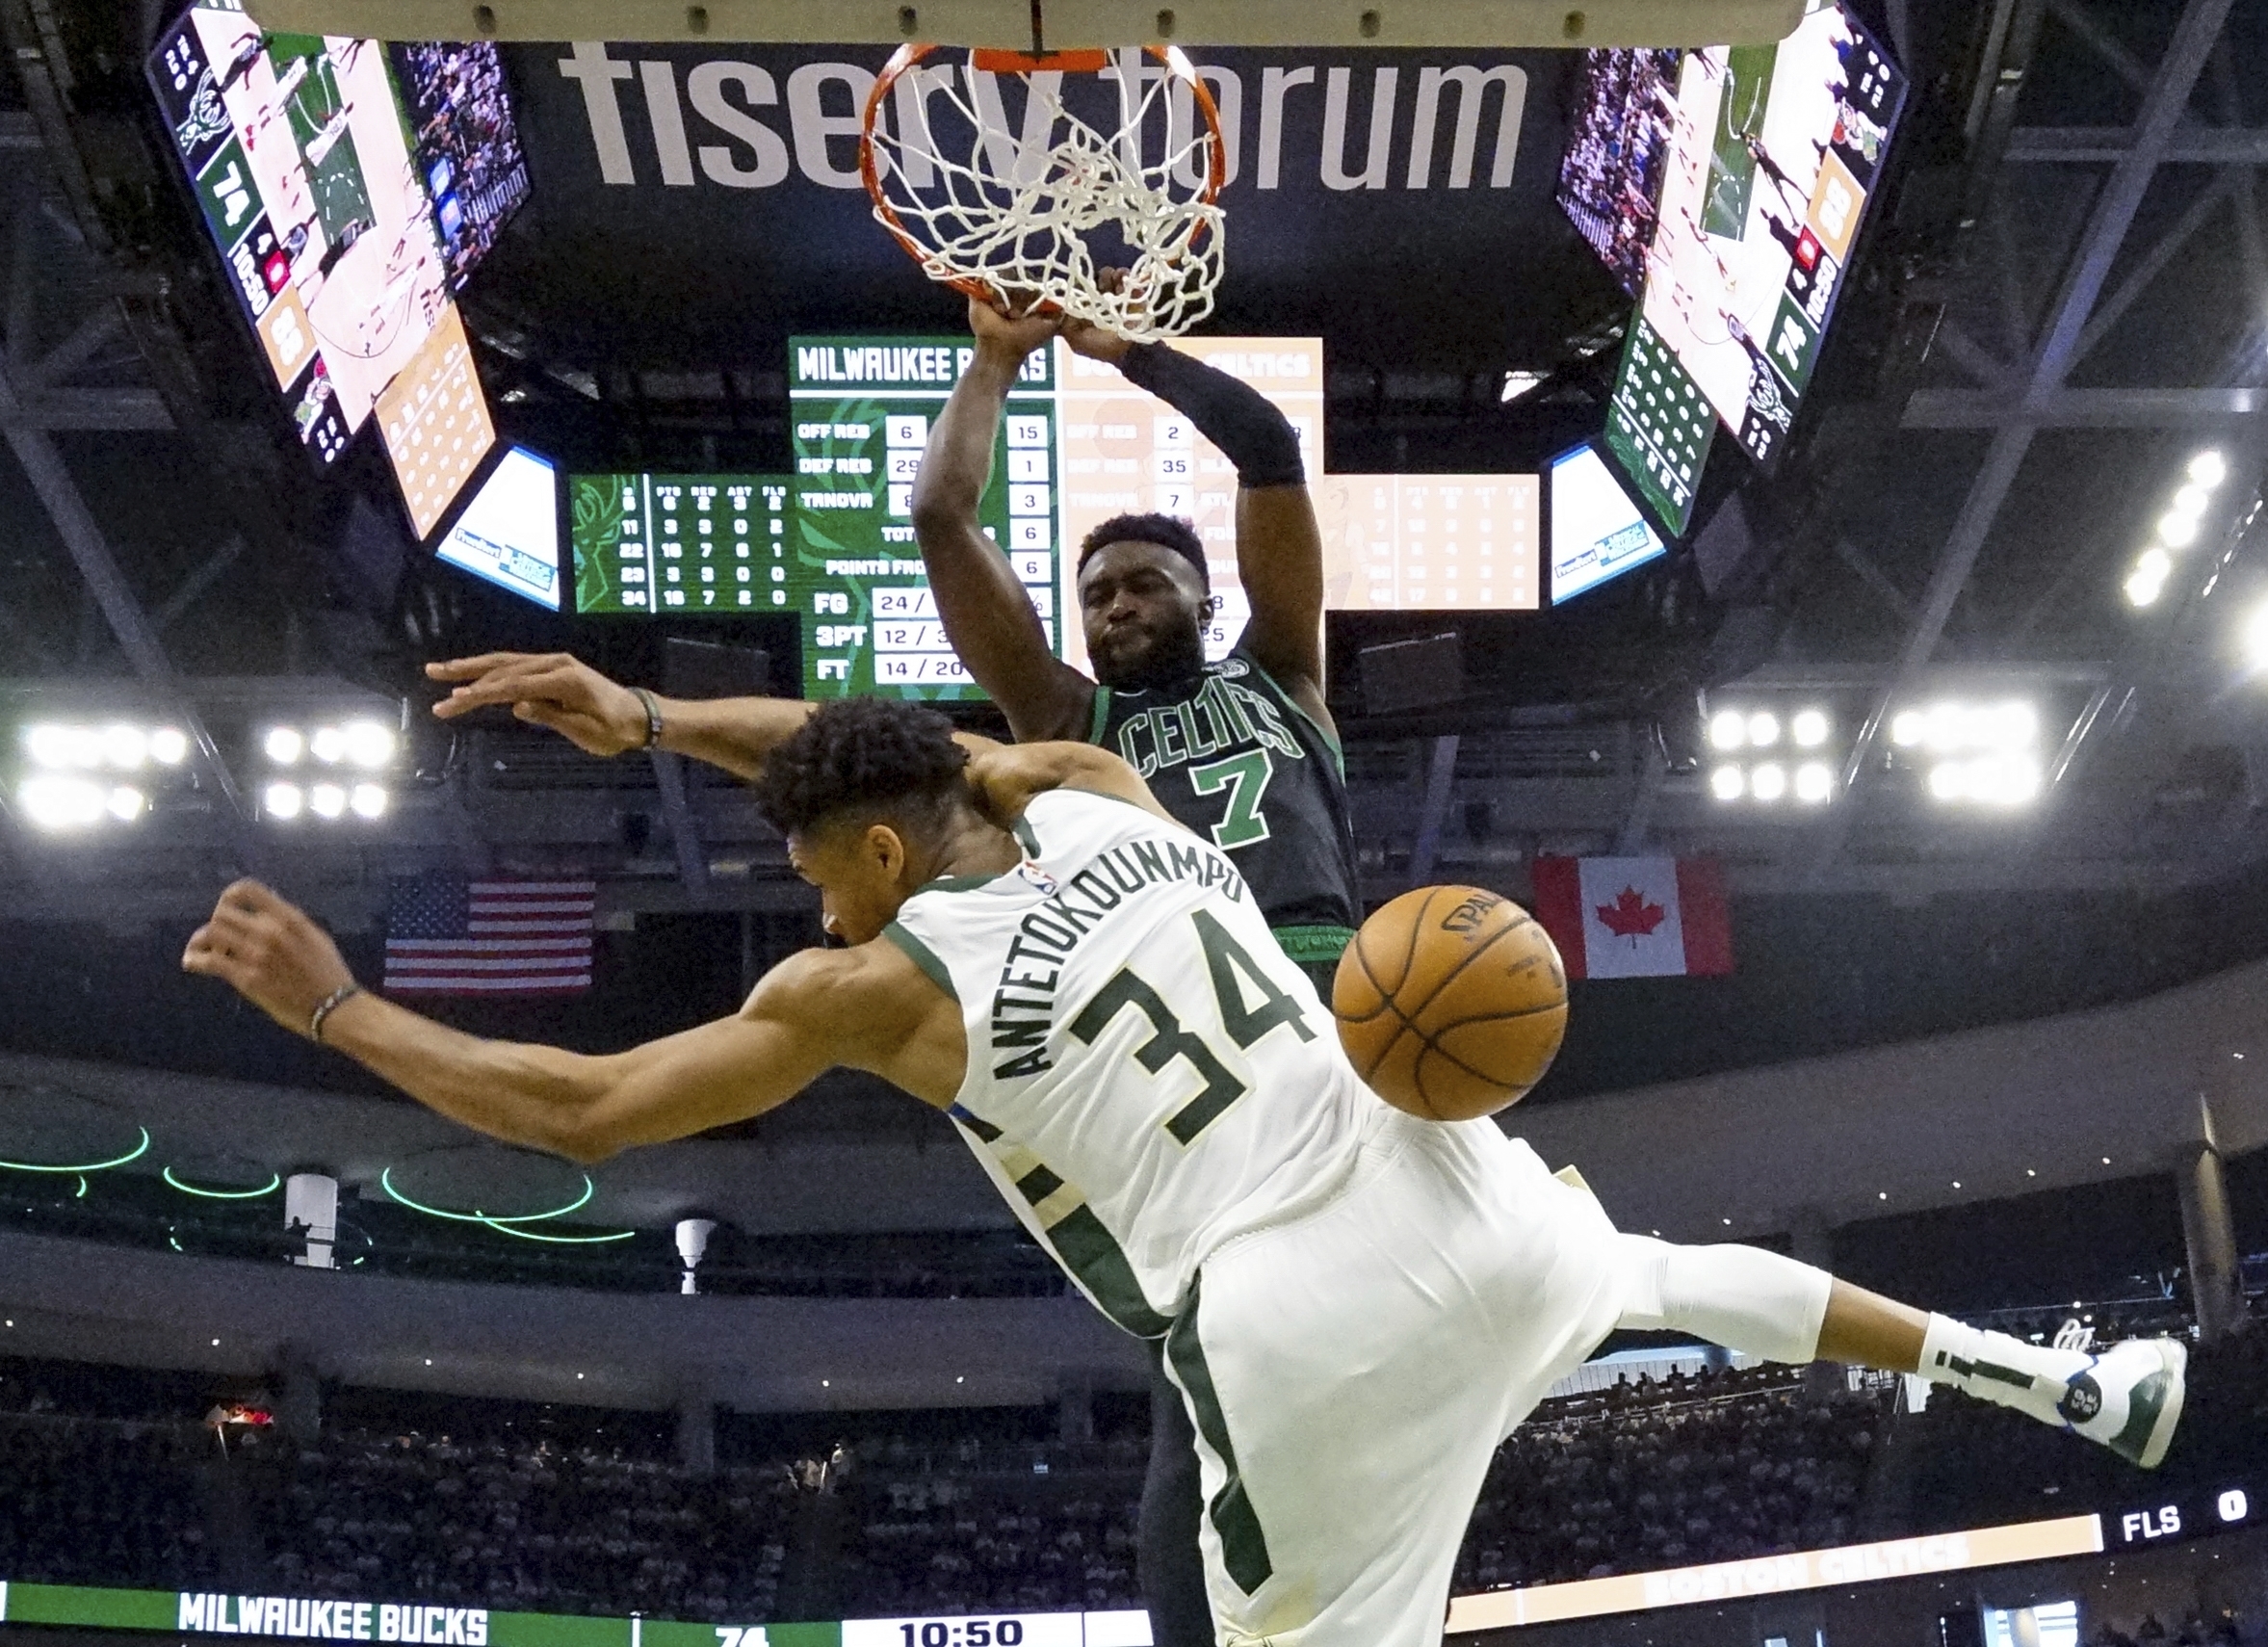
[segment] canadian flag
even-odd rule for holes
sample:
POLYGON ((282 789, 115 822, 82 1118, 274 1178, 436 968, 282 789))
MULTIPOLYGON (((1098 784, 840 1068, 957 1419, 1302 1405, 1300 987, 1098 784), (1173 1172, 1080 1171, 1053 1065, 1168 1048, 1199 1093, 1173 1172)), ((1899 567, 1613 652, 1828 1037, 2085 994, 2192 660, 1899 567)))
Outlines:
POLYGON ((1589 979, 1730 974, 1733 970, 1728 906, 1718 867, 1709 861, 1658 858, 1539 858, 1534 863, 1535 915, 1558 947, 1569 977, 1589 979))

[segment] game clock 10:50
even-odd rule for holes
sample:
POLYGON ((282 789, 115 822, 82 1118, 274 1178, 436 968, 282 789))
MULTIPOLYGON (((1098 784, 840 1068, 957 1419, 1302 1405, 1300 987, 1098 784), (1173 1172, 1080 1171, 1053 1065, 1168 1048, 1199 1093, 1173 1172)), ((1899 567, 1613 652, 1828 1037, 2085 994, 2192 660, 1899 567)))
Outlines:
POLYGON ((843 1625, 843 1647, 1080 1647, 1084 1637, 1082 1614, 1065 1612, 1012 1616, 980 1616, 852 1621, 843 1625))

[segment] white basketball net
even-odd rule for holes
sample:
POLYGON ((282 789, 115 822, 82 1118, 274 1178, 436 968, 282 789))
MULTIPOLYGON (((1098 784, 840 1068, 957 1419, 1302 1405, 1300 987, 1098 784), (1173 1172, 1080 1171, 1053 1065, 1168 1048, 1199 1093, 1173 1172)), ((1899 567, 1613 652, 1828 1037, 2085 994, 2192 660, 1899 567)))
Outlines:
POLYGON ((1021 306, 1034 300, 1134 341, 1181 335, 1210 314, 1222 268, 1224 212, 1205 197, 1215 134, 1194 112, 1190 84, 1175 71, 1154 75, 1116 131, 1100 131, 1063 106, 1058 70, 1024 73, 1028 99, 1022 140, 1007 129, 996 76, 968 63, 960 70, 924 61, 906 68, 867 132, 875 172, 876 217, 896 232, 931 278, 968 290, 973 283, 1021 306), (1143 136, 1163 127, 1162 159, 1145 163, 1143 136), (1104 290, 1099 270, 1115 264, 1127 270, 1118 291, 1104 290), (1124 246, 1095 248, 1088 237, 1114 227, 1124 246))

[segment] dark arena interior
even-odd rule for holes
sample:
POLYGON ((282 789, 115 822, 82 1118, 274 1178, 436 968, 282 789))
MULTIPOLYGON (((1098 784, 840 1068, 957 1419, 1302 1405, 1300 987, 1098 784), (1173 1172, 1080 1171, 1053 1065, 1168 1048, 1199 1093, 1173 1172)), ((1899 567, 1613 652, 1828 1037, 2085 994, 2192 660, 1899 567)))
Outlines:
POLYGON ((2268 6, 2254 0, 1736 0, 1194 6, 1024 4, 606 0, 0 0, 0 1647, 186 1647, 230 1636, 537 1647, 2268 1647, 2268 6), (1333 966, 1373 910, 1439 885, 1387 995, 1413 1059, 1351 1063, 1333 1036, 1333 966), (1467 1010, 1416 991, 1500 899, 1543 971, 1467 1010), (1514 1080, 1504 1034, 1565 999, 1565 1040, 1514 1080), (1486 1218, 1504 1275, 1428 1280, 1486 1218), (1495 1185, 1390 1201, 1421 1157, 1495 1185), (1431 1300, 1402 1322, 1366 1253, 1431 1300), (1444 1082, 1496 1114, 1434 1118, 1444 1082))

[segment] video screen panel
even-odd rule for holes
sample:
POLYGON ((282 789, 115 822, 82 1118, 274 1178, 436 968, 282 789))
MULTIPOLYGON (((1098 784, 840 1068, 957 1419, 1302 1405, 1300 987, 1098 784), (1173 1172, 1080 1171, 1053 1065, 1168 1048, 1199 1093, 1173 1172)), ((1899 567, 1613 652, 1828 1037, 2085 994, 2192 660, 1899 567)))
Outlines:
POLYGON ((554 463, 516 445, 508 450, 436 547, 439 559, 555 612, 561 604, 559 526, 559 475, 554 463))
POLYGON ((574 476, 570 482, 569 530, 578 613, 724 616, 786 612, 804 604, 790 537, 792 477, 772 475, 664 475, 634 473, 574 476))
POLYGON ((1791 36, 1774 45, 1709 48, 1685 55, 1680 77, 1670 156, 1648 269, 1642 312, 1746 450, 1761 463, 1774 459, 1810 379, 1869 196, 1905 98, 1906 79, 1882 47, 1838 4, 1811 11, 1791 36))
POLYGON ((496 434, 458 309, 452 302, 419 351, 378 398, 378 429, 418 537, 429 536, 495 445, 496 434))
MULTIPOLYGON (((1226 657, 1240 636, 1250 612, 1237 570, 1235 547, 1236 473, 1231 462, 1178 412, 1127 380, 1115 366, 1075 354, 1058 340, 1053 362, 1059 394, 1062 571, 1060 596, 1064 612, 1077 618, 1076 564, 1079 545, 1089 531, 1116 513, 1156 511, 1190 521, 1206 547, 1210 579, 1219 607, 1203 639, 1208 659, 1226 657)), ((1323 469, 1322 342, 1320 338, 1206 337, 1178 339, 1172 346, 1256 388, 1282 411, 1297 432, 1307 473, 1316 477, 1323 469)), ((1078 667, 1087 667, 1082 627, 1069 621, 1062 655, 1078 667)))
POLYGON ((1715 416, 1700 387, 1642 313, 1634 314, 1608 404, 1605 445, 1671 535, 1681 536, 1690 525, 1698 485, 1715 431, 1715 416))
POLYGON ((1554 606, 1666 554, 1666 545, 1593 445, 1583 444, 1554 458, 1550 464, 1551 599, 1554 606))
MULTIPOLYGON (((816 698, 895 689, 911 697, 954 698, 979 695, 964 666, 945 639, 911 524, 911 493, 931 426, 975 352, 965 336, 914 338, 792 338, 789 380, 795 462, 792 581, 802 616, 805 692, 816 698)), ((1054 354, 1043 349, 1029 356, 997 432, 992 480, 978 508, 980 527, 1002 548, 1036 606, 1052 648, 1061 653, 1063 632, 1056 606, 1060 544, 1056 479, 1057 396, 1054 354)))
POLYGON ((417 157, 454 290, 461 290, 474 268, 487 255, 511 216, 530 195, 529 173, 498 48, 488 41, 396 41, 387 46, 412 127, 417 157))
POLYGON ((1587 50, 1578 74, 1576 103, 1555 196, 1573 224, 1632 299, 1638 298, 1643 288, 1678 110, 1679 51, 1671 48, 1587 50))
POLYGON ((1327 475, 1311 482, 1323 546, 1326 609, 1345 612, 1427 611, 1532 611, 1540 608, 1540 481, 1536 475, 1327 475))

